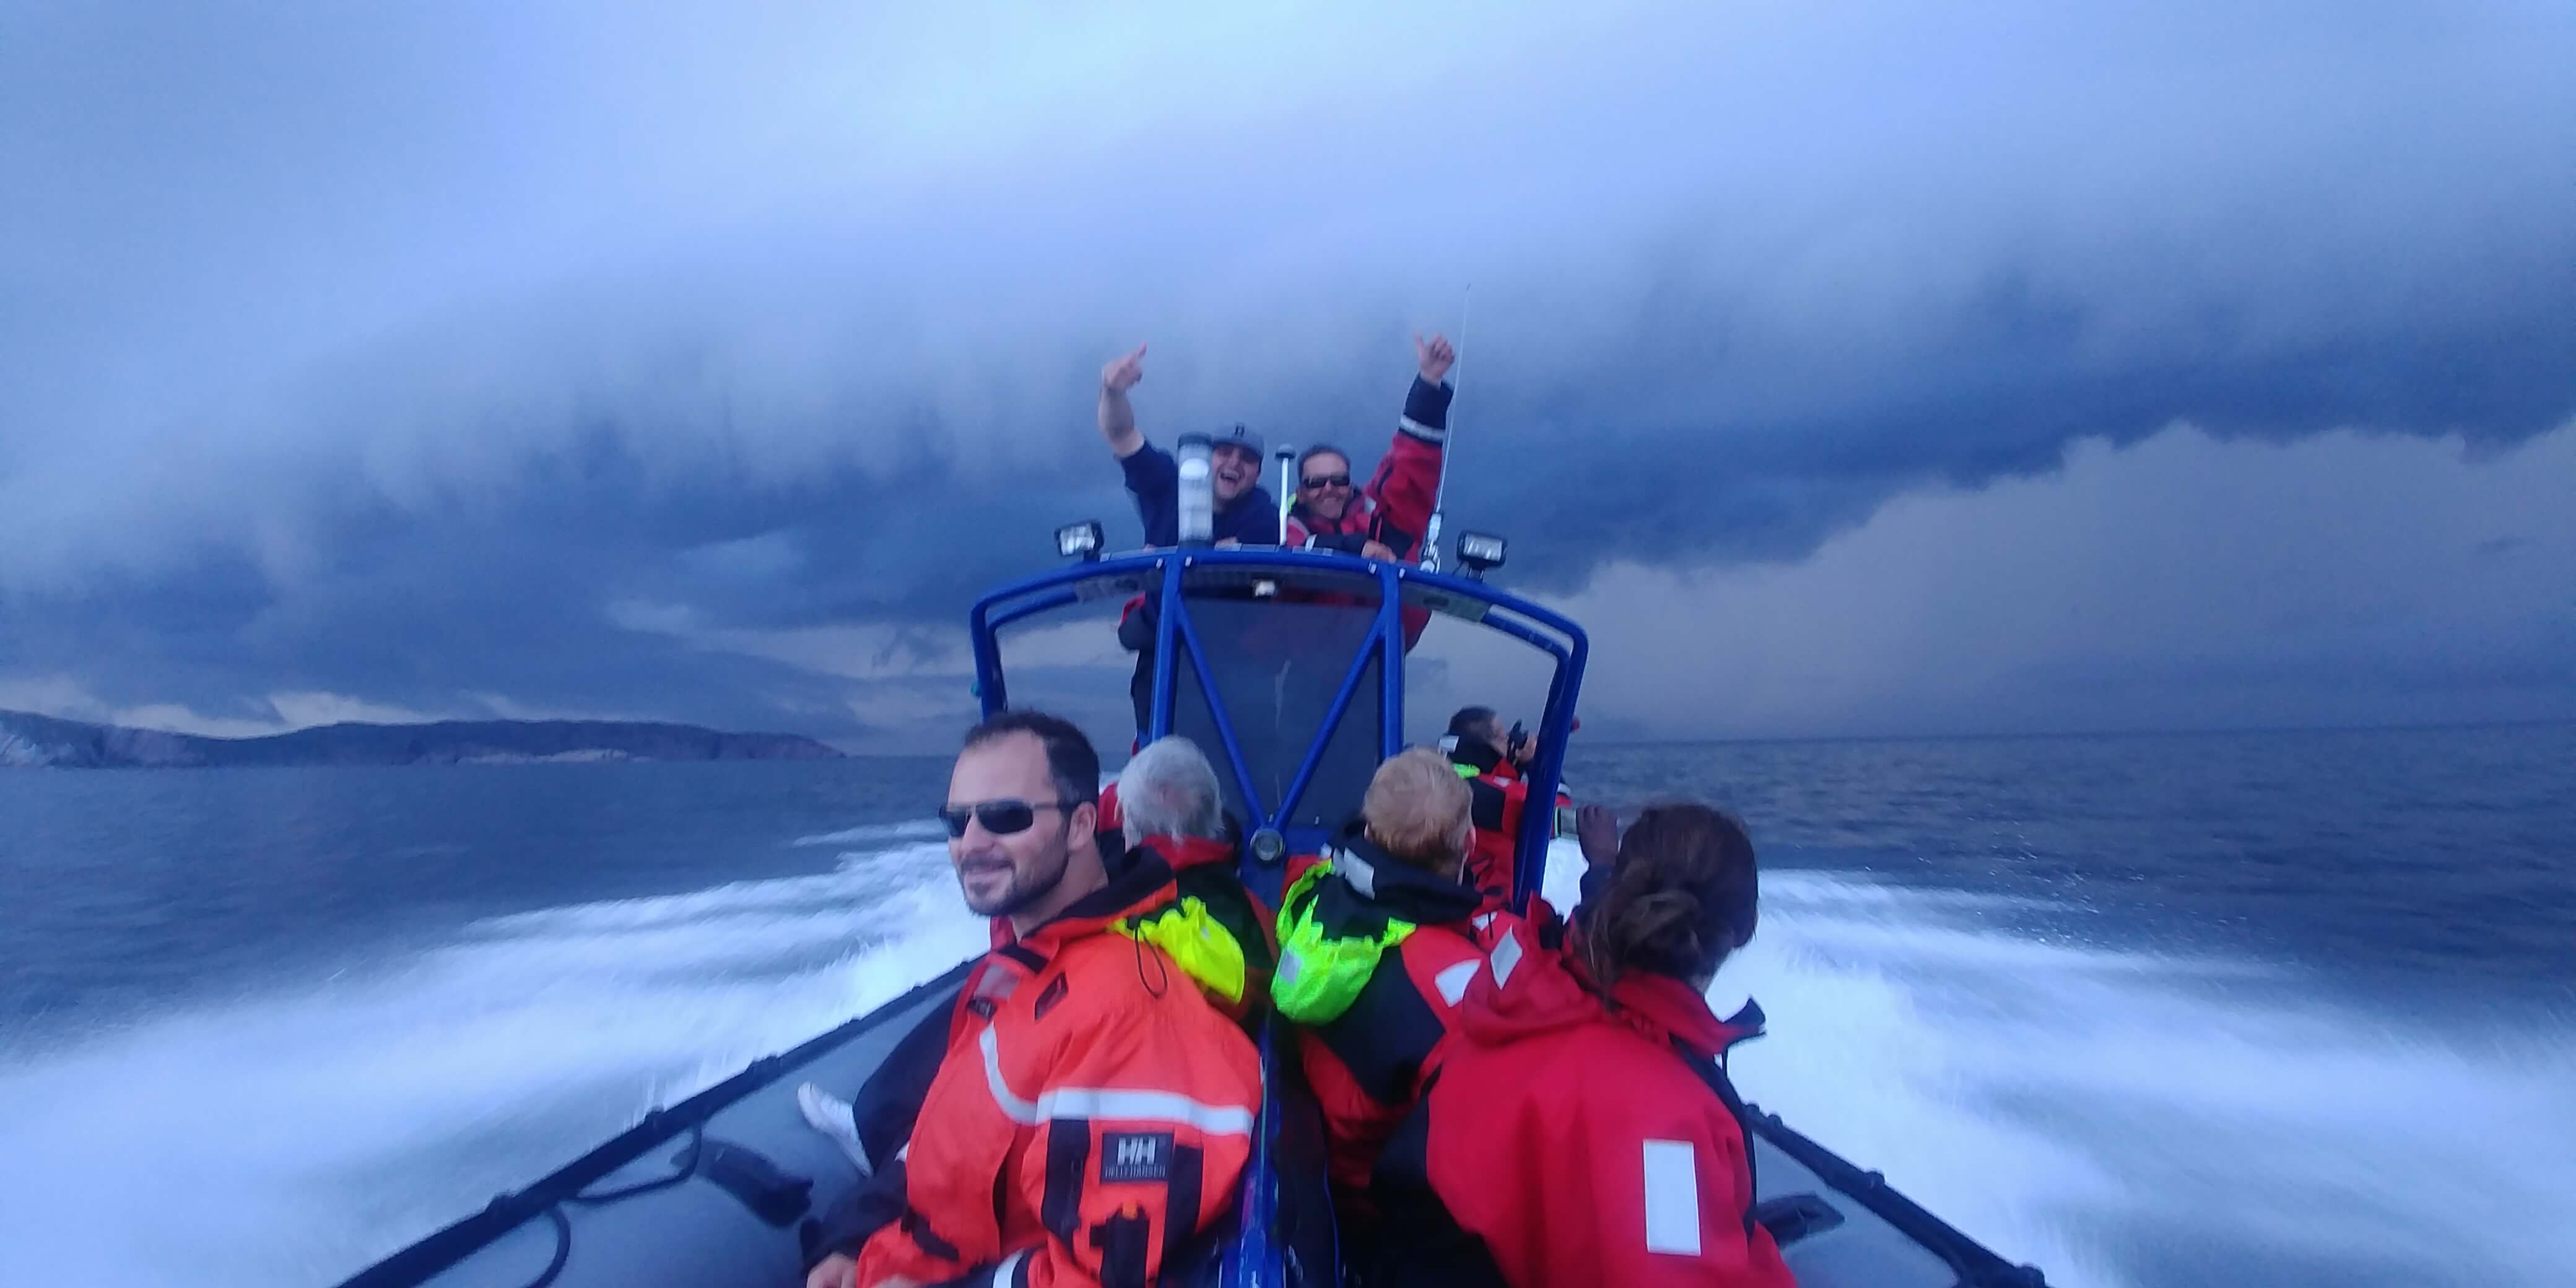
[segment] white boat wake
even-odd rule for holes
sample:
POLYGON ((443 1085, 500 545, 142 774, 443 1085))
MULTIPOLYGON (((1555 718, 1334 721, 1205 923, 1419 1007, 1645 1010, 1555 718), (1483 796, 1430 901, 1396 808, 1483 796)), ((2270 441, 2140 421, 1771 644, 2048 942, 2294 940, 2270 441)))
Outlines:
MULTIPOLYGON (((1762 932, 1717 983, 1721 1011, 1751 993, 1771 1014, 1771 1036, 1740 1049, 1734 1072, 1748 1095, 2005 1255, 2076 1288, 2218 1283, 2559 1284, 2576 1277, 2575 1097, 2576 1049, 2562 1028, 2514 1042, 2443 1038, 2302 1000, 2300 980, 2280 971, 2047 942, 1996 925, 2029 903, 1787 870, 1766 875, 1762 932)), ((301 992, 204 1005, 0 1061, 0 1155, 16 1164, 0 1190, 0 1284, 324 1285, 560 1163, 641 1115, 870 1008, 985 946, 985 928, 959 905, 939 842, 891 827, 808 838, 818 846, 854 846, 830 872, 489 918, 434 951, 351 969, 301 992)), ((1564 907, 1580 860, 1561 846, 1548 886, 1564 907)))

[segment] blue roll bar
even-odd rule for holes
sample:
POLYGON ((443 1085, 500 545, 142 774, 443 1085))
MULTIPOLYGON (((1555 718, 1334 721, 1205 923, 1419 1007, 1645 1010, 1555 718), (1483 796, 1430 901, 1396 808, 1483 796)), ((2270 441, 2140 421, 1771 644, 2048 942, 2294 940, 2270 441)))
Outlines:
POLYGON ((1540 807, 1524 809, 1516 845, 1514 905, 1524 907, 1544 876, 1546 850, 1553 833, 1555 799, 1589 648, 1586 632, 1561 614, 1481 581, 1391 562, 1363 561, 1341 553, 1269 548, 1203 548, 1128 553, 1061 567, 1001 586, 978 599, 969 614, 978 694, 988 717, 1010 705, 997 637, 999 628, 1108 593, 1145 592, 1158 607, 1149 739, 1171 733, 1177 668, 1186 661, 1207 697, 1220 746, 1206 749, 1225 758, 1253 818, 1251 828, 1285 828, 1323 761, 1334 729, 1347 714, 1374 650, 1380 668, 1381 756, 1402 750, 1404 646, 1402 621, 1407 588, 1482 606, 1478 616, 1434 612, 1499 632, 1550 655, 1555 665, 1539 727, 1539 754, 1527 772, 1528 794, 1540 807), (1378 582, 1379 608, 1288 788, 1276 802, 1261 798, 1184 594, 1187 572, 1198 569, 1368 576, 1378 582))

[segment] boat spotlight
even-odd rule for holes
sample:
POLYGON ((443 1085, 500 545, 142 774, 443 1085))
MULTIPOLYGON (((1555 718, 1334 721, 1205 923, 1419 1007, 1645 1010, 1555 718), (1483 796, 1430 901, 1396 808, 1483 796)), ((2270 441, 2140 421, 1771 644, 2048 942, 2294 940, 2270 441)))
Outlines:
POLYGON ((1214 517, 1211 438, 1202 432, 1179 435, 1175 445, 1177 483, 1177 540, 1183 546, 1205 546, 1211 542, 1214 517))
POLYGON ((1470 578, 1481 579, 1486 572, 1505 564, 1506 543, 1503 537, 1487 534, 1463 532, 1456 538, 1456 553, 1460 564, 1470 578))
POLYGON ((1060 556, 1067 558, 1079 558, 1086 562, 1097 561, 1101 556, 1103 548, 1103 527, 1096 519, 1059 527, 1055 535, 1056 545, 1060 556))

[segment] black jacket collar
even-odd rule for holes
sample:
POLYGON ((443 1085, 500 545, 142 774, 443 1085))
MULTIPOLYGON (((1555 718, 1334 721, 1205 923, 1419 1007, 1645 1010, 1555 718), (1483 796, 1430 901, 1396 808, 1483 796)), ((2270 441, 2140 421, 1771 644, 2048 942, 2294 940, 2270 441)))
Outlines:
POLYGON ((1503 751, 1480 739, 1460 734, 1449 757, 1453 763, 1473 767, 1481 774, 1492 772, 1503 760, 1503 751))
POLYGON ((1460 881, 1443 879, 1395 858, 1355 829, 1339 838, 1332 856, 1336 878, 1325 883, 1316 912, 1326 926, 1339 931, 1343 925, 1374 921, 1380 929, 1389 917, 1424 926, 1470 920, 1481 903, 1480 892, 1460 881))

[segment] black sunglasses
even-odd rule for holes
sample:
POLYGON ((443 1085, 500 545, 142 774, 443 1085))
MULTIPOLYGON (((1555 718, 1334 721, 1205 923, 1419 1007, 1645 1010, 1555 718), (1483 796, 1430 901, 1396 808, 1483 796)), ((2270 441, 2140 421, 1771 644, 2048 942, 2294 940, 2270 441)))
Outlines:
POLYGON ((987 832, 996 835, 1008 835, 1022 832, 1033 825, 1037 809, 1066 809, 1077 803, 1060 801, 1032 802, 1015 799, 1001 799, 943 808, 937 812, 952 838, 963 838, 970 819, 980 822, 987 832))
POLYGON ((1301 480, 1303 488, 1316 489, 1326 487, 1349 487, 1352 477, 1347 473, 1329 475, 1307 476, 1301 480))

